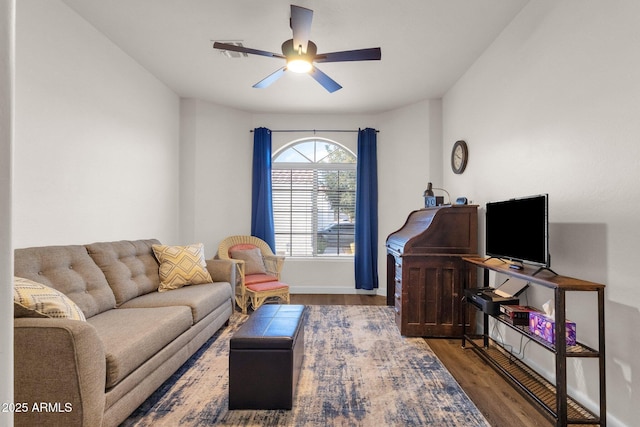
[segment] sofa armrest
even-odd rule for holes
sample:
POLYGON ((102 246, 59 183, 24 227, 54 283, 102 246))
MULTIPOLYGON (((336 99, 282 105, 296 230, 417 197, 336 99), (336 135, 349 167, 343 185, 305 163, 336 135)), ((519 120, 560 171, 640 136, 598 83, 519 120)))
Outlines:
POLYGON ((226 259, 211 259, 206 261, 206 265, 209 272, 214 282, 227 282, 233 285, 235 284, 237 279, 237 275, 236 271, 235 264, 232 260, 226 259))
POLYGON ((87 322, 65 319, 35 318, 15 318, 14 323, 14 390, 15 402, 21 404, 27 411, 14 413, 14 426, 54 425, 83 426, 101 426, 105 405, 106 360, 103 345, 94 327, 87 322))

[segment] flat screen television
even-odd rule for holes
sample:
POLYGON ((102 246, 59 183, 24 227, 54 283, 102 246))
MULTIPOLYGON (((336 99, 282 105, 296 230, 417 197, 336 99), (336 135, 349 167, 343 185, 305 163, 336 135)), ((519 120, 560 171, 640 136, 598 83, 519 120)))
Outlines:
POLYGON ((523 263, 549 268, 550 264, 548 241, 548 194, 537 195, 494 202, 486 203, 486 254, 491 257, 512 261, 514 268, 523 263))

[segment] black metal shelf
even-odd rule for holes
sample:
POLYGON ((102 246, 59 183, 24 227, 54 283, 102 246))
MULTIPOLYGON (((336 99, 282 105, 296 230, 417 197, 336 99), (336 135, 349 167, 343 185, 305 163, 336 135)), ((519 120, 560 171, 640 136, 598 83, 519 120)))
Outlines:
MULTIPOLYGON (((509 321, 507 316, 503 314, 492 317, 508 327, 515 330, 530 339, 534 342, 551 351, 557 354, 556 346, 534 334, 529 331, 528 326, 524 325, 515 325, 509 321)), ((576 345, 566 347, 566 357, 599 357, 599 352, 596 350, 584 344, 577 342, 576 345)))
MULTIPOLYGON (((606 394, 604 285, 558 275, 550 271, 533 269, 528 267, 516 272, 500 261, 491 261, 480 258, 463 258, 471 268, 480 268, 484 270, 484 287, 489 286, 489 270, 528 281, 530 283, 553 289, 556 327, 554 336, 556 345, 550 343, 530 332, 527 325, 516 325, 505 315, 491 315, 485 312, 483 316, 483 330, 481 334, 468 334, 465 327, 463 332, 462 347, 468 342, 472 344, 472 348, 495 369, 514 384, 517 390, 537 404, 544 412, 554 420, 557 427, 563 427, 573 424, 606 426, 606 394), (492 318, 526 337, 554 354, 555 362, 555 384, 546 379, 511 354, 489 336, 489 318, 492 318), (566 292, 596 292, 597 298, 598 344, 596 349, 578 342, 571 346, 566 346, 566 292), (598 359, 599 379, 599 410, 596 414, 567 394, 567 366, 566 359, 575 357, 594 358, 598 359)), ((466 313, 467 304, 481 311, 481 307, 464 299, 462 313, 466 313)), ((464 288, 475 287, 476 284, 464 283, 464 288)), ((466 326, 466 319, 462 322, 466 326)))
MULTIPOLYGON (((484 337, 466 335, 467 342, 472 344, 472 349, 501 374, 517 386, 522 393, 540 406, 551 418, 555 419, 557 412, 557 391, 555 385, 536 372, 522 361, 509 353, 491 338, 489 347, 484 347, 483 343, 478 344, 478 340, 484 341, 484 337)), ((600 424, 599 417, 570 396, 566 396, 568 412, 567 417, 567 424, 600 424)))

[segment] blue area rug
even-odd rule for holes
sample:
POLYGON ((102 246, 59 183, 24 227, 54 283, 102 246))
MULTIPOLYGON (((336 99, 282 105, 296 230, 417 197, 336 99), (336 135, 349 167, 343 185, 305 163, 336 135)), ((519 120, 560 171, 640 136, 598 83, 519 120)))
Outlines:
MULTIPOLYGON (((123 423, 123 427, 142 426, 326 426, 485 426, 489 424, 428 346, 424 339, 402 337, 395 325, 393 307, 381 306, 309 306, 305 327, 305 357, 292 410, 228 410, 228 358, 229 338, 248 317, 235 313, 231 319, 231 324, 206 343, 192 358, 123 423)), ((255 381, 261 381, 257 371, 255 381)))

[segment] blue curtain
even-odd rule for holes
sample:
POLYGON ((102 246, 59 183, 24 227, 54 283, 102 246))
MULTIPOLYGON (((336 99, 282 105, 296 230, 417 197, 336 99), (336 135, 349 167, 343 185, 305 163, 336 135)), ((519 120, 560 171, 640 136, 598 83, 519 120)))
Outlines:
POLYGON ((255 128, 254 133, 253 162, 252 179, 252 204, 251 227, 251 235, 259 238, 265 241, 275 253, 275 236, 272 197, 272 178, 271 180, 272 160, 271 156, 272 150, 272 142, 271 131, 266 128, 255 128))
POLYGON ((354 259, 355 269, 355 281, 356 289, 372 290, 378 288, 378 208, 377 153, 377 134, 375 129, 367 128, 358 132, 357 157, 356 215, 355 236, 355 255, 354 259))

